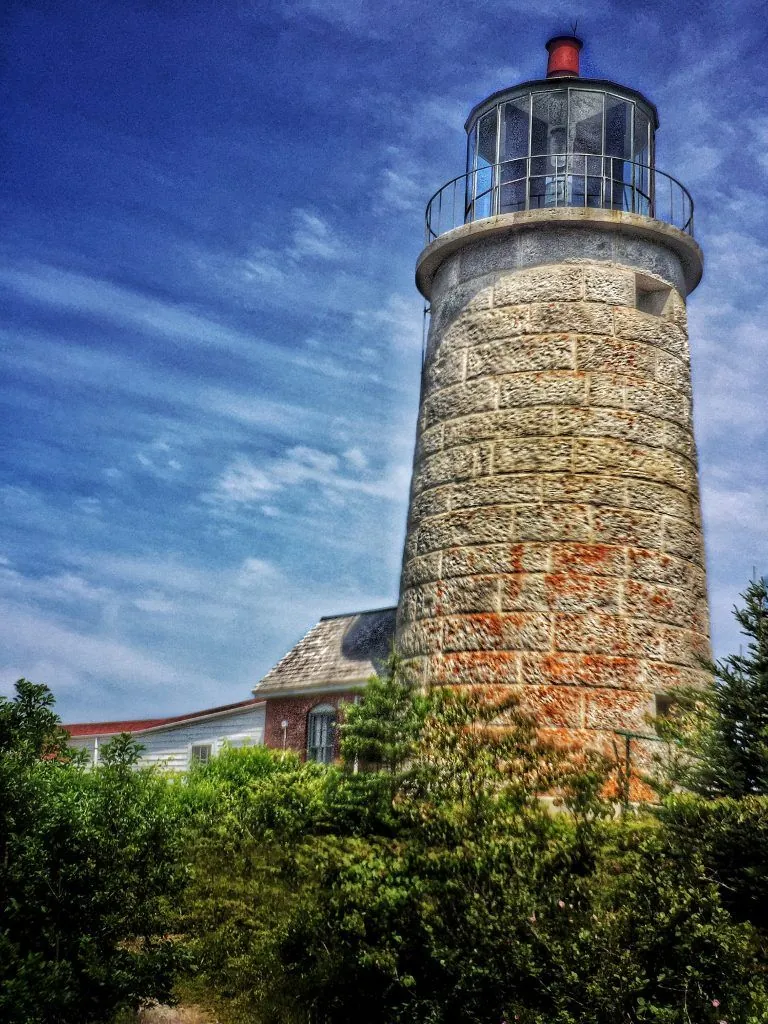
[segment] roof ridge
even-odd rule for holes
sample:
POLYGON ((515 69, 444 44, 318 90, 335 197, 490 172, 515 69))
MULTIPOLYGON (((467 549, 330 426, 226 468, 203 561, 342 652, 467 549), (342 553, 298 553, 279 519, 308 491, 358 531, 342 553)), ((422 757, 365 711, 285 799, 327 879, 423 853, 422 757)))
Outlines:
POLYGON ((387 611, 396 611, 397 604, 361 611, 357 611, 321 616, 319 622, 335 619, 380 613, 387 611))

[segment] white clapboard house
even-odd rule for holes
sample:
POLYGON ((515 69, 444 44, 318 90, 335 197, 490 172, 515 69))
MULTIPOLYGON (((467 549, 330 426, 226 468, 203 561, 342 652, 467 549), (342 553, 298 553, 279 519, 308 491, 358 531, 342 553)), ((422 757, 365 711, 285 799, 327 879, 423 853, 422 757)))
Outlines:
POLYGON ((168 718, 67 724, 63 727, 69 732, 71 747, 88 750, 92 763, 97 764, 102 746, 122 733, 130 733, 144 748, 141 757, 142 765, 153 764, 172 770, 183 771, 193 764, 206 762, 227 744, 231 746, 260 745, 264 743, 265 700, 253 698, 240 702, 168 718))

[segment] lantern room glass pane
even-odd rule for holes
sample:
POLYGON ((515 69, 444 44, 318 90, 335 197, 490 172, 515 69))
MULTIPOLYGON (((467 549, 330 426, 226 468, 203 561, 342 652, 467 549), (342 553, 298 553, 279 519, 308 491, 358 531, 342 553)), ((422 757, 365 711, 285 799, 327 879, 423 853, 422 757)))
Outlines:
POLYGON ((530 96, 526 96, 509 101, 504 105, 503 118, 503 133, 500 159, 504 161, 518 159, 528 155, 529 138, 530 96))
POLYGON ((485 217, 492 215, 493 197, 492 191, 493 183, 493 166, 496 162, 498 108, 483 116, 478 124, 477 155, 474 197, 473 219, 485 217))
POLYGON ((636 106, 635 117, 634 142, 634 212, 648 216, 652 216, 653 201, 650 192, 650 182, 649 167, 651 160, 650 124, 647 114, 640 108, 636 106))
POLYGON ((505 213, 518 211, 526 209, 527 173, 527 157, 529 150, 530 104, 530 93, 505 103, 503 110, 501 126, 502 134, 500 149, 500 193, 499 212, 505 213))
POLYGON ((533 93, 531 136, 531 155, 564 153, 566 149, 567 115, 567 94, 564 89, 550 92, 533 93))
POLYGON ((604 93, 573 89, 570 90, 568 148, 569 152, 577 153, 600 154, 603 150, 603 109, 604 93))
POLYGON ((529 205, 531 209, 566 204, 565 154, 567 141, 567 93, 564 89, 555 91, 534 93, 532 98, 531 147, 532 158, 530 162, 529 205))
POLYGON ((649 119, 646 113, 638 106, 635 113, 635 129, 634 133, 633 158, 637 162, 649 164, 650 146, 649 147, 650 126, 649 119))
POLYGON ((630 211, 632 203, 632 185, 634 170, 632 164, 632 121, 634 104, 617 96, 608 94, 605 101, 605 172, 604 201, 607 208, 630 211))
POLYGON ((607 95, 605 105, 605 152, 608 156, 626 159, 632 159, 632 103, 615 96, 607 95))

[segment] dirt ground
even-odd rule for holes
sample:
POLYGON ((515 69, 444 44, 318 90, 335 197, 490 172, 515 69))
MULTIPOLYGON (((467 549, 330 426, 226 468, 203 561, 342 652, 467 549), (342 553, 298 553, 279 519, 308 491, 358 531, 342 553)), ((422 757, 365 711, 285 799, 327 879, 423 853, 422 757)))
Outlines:
POLYGON ((217 1024, 216 1019, 199 1007, 192 1005, 170 1007, 163 1005, 157 1005, 141 1011, 138 1018, 139 1024, 217 1024))

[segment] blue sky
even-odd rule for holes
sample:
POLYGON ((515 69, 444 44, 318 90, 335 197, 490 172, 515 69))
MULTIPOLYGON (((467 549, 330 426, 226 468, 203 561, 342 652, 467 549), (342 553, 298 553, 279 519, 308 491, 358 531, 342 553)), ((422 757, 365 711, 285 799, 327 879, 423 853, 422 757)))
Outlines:
POLYGON ((704 281, 689 303, 695 396, 715 645, 720 655, 739 642, 729 611, 753 570, 768 571, 767 359, 768 303, 768 92, 764 4, 744 1, 726 5, 584 2, 537 4, 326 0, 149 2, 9 0, 0 30, 0 103, 3 109, 0 268, 0 509, 0 690, 22 675, 49 683, 65 720, 174 713, 240 698, 320 615, 391 604, 396 600, 417 405, 422 305, 412 281, 426 199, 440 184, 464 170, 464 117, 474 104, 495 89, 545 73, 544 41, 576 19, 586 43, 581 72, 641 88, 660 108, 657 165, 683 180, 696 200, 697 234, 707 258, 704 281))

